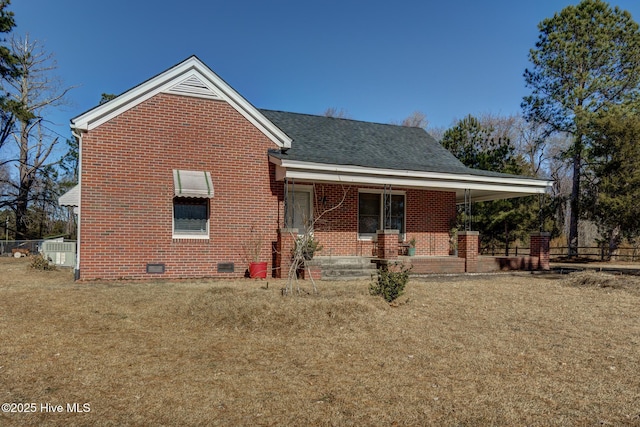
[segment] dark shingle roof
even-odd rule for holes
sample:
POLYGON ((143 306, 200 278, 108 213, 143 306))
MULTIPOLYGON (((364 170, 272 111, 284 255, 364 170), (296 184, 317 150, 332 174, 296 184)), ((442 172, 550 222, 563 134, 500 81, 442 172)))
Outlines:
POLYGON ((475 170, 466 167, 423 129, 394 125, 373 123, 344 119, 268 110, 260 110, 262 114, 293 139, 292 147, 284 153, 276 152, 271 154, 283 159, 321 163, 416 171, 456 173, 491 176, 508 176, 491 172, 475 170))

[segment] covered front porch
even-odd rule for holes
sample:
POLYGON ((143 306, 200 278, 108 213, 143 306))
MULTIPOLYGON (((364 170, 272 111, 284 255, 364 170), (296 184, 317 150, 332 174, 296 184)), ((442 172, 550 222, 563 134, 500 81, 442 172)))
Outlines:
POLYGON ((452 232, 455 222, 457 205, 471 206, 472 202, 485 201, 544 193, 550 185, 549 181, 466 169, 467 174, 383 169, 366 167, 322 164, 271 158, 276 167, 276 181, 283 184, 283 227, 278 240, 276 270, 286 271, 287 242, 293 243, 292 236, 302 233, 311 221, 314 236, 324 248, 317 256, 320 270, 330 264, 330 260, 346 257, 367 259, 376 265, 381 266, 401 261, 416 274, 445 273, 469 273, 521 269, 527 270, 548 268, 548 248, 545 263, 544 248, 535 248, 538 237, 532 238, 531 255, 526 257, 479 257, 479 233, 466 226, 464 231, 452 232), (406 256, 410 244, 415 250, 415 256, 406 256))

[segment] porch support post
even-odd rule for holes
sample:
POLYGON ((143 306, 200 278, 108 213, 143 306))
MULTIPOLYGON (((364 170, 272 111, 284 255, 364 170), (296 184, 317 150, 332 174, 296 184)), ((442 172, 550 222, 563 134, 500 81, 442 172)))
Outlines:
POLYGON ((465 231, 471 231, 472 224, 471 221, 472 207, 471 190, 465 188, 464 213, 464 221, 465 231))
POLYGON ((289 197, 288 193, 289 189, 289 179, 285 177, 284 181, 283 190, 284 194, 283 201, 283 224, 284 228, 290 227, 288 215, 289 217, 289 208, 288 203, 289 197))
POLYGON ((294 248, 296 238, 298 234, 298 228, 280 228, 278 232, 276 248, 277 251, 276 256, 276 264, 275 269, 277 278, 286 278, 288 275, 289 269, 292 263, 292 252, 294 248))
POLYGON ((479 231, 464 231, 462 232, 458 232, 458 257, 465 259, 465 272, 470 273, 474 273, 478 271, 479 236, 479 231))
POLYGON ((384 230, 377 230, 378 252, 378 258, 383 259, 398 259, 399 230, 395 229, 386 229, 384 230))
POLYGON ((538 270, 550 270, 550 232, 535 232, 530 235, 530 257, 538 260, 538 270))

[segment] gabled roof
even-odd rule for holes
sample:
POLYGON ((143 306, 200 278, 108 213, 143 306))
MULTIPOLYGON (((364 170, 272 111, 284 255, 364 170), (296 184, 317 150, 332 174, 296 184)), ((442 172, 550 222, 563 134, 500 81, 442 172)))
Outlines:
POLYGON ((167 93, 226 101, 234 108, 268 137, 280 148, 288 148, 291 144, 291 139, 262 115, 259 111, 194 55, 184 61, 153 77, 104 104, 98 106, 76 117, 71 120, 71 128, 77 131, 89 131, 97 127, 159 93, 167 93))
POLYGON ((465 200, 465 190, 476 201, 490 200, 543 193, 551 186, 551 181, 468 168, 425 131, 418 128, 267 110, 260 110, 265 116, 294 140, 291 149, 270 152, 271 161, 277 165, 277 172, 280 179, 286 178, 362 184, 406 186, 456 192, 458 201, 465 200))

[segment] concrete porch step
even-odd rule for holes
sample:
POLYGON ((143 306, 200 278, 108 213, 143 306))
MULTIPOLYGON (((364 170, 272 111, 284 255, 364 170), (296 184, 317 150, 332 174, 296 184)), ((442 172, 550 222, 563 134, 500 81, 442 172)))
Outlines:
POLYGON ((316 257, 310 263, 320 266, 322 270, 322 279, 333 280, 369 279, 373 273, 375 275, 376 268, 375 264, 371 262, 371 258, 359 257, 316 257))
POLYGON ((370 270, 348 270, 350 269, 332 270, 322 270, 322 279, 329 280, 345 280, 366 279, 370 279, 375 273, 376 269, 370 270))
POLYGON ((351 256, 340 256, 342 257, 333 256, 329 257, 329 256, 324 257, 320 256, 316 256, 311 262, 316 264, 325 265, 332 265, 337 266, 341 265, 358 266, 363 266, 367 267, 374 264, 371 262, 372 258, 365 257, 351 256))

